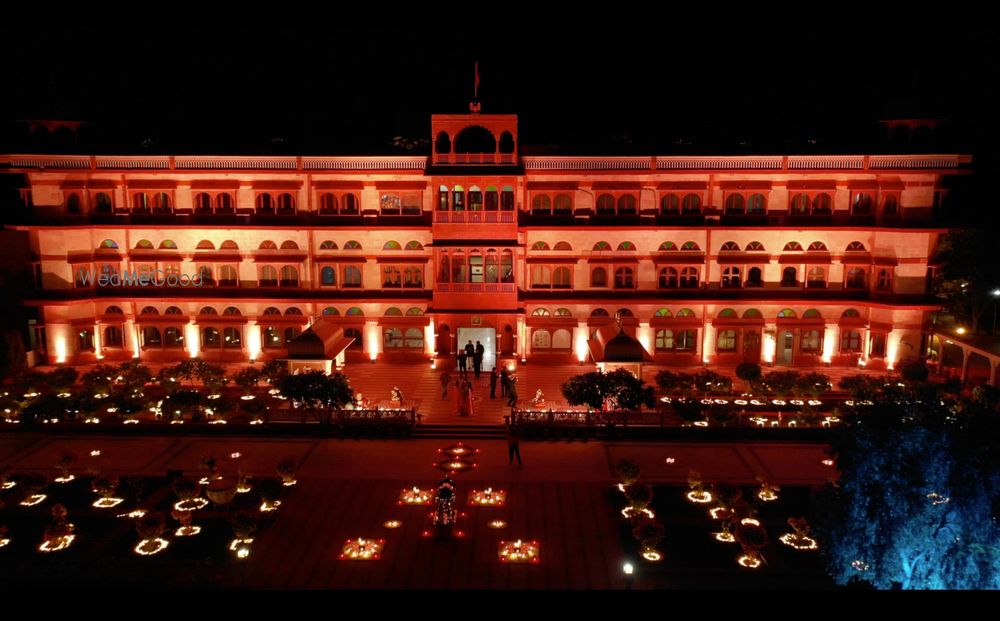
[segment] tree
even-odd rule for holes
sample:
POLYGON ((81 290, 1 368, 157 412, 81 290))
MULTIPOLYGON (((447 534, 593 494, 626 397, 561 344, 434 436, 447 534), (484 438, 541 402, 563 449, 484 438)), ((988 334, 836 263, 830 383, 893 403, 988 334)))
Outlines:
POLYGON ((972 332, 976 334, 982 316, 994 301, 991 291, 1000 283, 1000 262, 983 259, 993 255, 995 250, 995 239, 984 229, 967 229, 948 233, 939 239, 935 259, 941 266, 937 273, 934 285, 934 293, 956 316, 970 322, 972 332))
POLYGON ((635 410, 644 406, 653 407, 655 403, 653 388, 625 369, 618 369, 608 373, 592 372, 570 377, 561 387, 563 395, 571 405, 586 405, 596 410, 602 410, 607 405, 610 410, 635 410))
POLYGON ((301 408, 315 416, 319 421, 325 423, 330 421, 331 409, 341 408, 353 399, 353 391, 346 377, 340 373, 334 373, 329 376, 319 371, 311 371, 306 373, 287 375, 279 382, 278 388, 283 396, 293 401, 296 407, 301 408))
POLYGON ((930 589, 1000 589, 1000 530, 993 501, 1000 493, 1000 449, 994 439, 1000 436, 1000 416, 980 402, 965 402, 958 417, 956 403, 929 398, 924 390, 893 385, 874 395, 873 405, 851 411, 832 443, 841 475, 836 487, 825 491, 818 513, 825 518, 819 531, 830 574, 839 584, 861 579, 879 588, 930 589))
POLYGON ((0 334, 0 381, 10 377, 15 377, 24 371, 27 367, 26 352, 23 340, 19 332, 15 330, 3 330, 0 334))
POLYGON ((745 362, 736 366, 735 372, 738 378, 746 382, 748 387, 752 387, 755 383, 759 381, 762 375, 760 364, 745 362))
POLYGON ((901 365, 900 366, 900 372, 902 377, 909 381, 918 381, 922 382, 927 380, 929 376, 929 372, 927 367, 923 362, 917 361, 908 361, 901 365))
POLYGON ((773 393, 777 395, 786 396, 792 395, 796 390, 800 380, 800 374, 795 371, 773 371, 764 375, 760 381, 764 391, 773 393))

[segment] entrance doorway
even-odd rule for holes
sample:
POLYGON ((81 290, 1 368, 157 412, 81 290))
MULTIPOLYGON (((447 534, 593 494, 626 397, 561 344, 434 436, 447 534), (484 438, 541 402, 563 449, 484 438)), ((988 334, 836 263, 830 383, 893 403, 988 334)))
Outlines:
POLYGON ((781 335, 778 346, 780 354, 779 363, 786 365, 791 365, 793 357, 793 343, 794 339, 792 331, 783 331, 781 335))
MULTIPOLYGON (((469 328, 459 327, 457 330, 458 337, 456 345, 456 352, 464 348, 470 340, 475 345, 477 341, 481 342, 485 349, 482 370, 488 372, 494 368, 496 360, 496 344, 495 340, 496 334, 494 328, 469 328)), ((470 371, 472 370, 472 362, 470 359, 467 364, 470 371)))
POLYGON ((761 348, 760 331, 756 329, 744 330, 743 337, 743 361, 747 363, 759 364, 761 355, 761 348))

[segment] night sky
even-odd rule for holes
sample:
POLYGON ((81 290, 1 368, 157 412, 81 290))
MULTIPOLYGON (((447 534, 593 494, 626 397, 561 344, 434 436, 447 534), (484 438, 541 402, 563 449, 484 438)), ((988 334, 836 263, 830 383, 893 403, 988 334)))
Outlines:
MULTIPOLYGON (((685 25, 534 26, 487 30, 459 25, 368 30, 256 28, 215 25, 196 29, 133 27, 35 29, 19 25, 1 30, 8 49, 0 117, 6 120, 52 118, 88 121, 78 151, 133 153, 394 153, 393 137, 427 139, 430 113, 465 113, 472 95, 473 61, 480 60, 482 112, 518 112, 522 142, 539 152, 588 153, 774 153, 870 151, 879 118, 947 117, 966 128, 993 114, 994 51, 1000 30, 783 27, 779 29, 685 25)), ((23 136, 5 122, 4 150, 24 149, 23 136)))

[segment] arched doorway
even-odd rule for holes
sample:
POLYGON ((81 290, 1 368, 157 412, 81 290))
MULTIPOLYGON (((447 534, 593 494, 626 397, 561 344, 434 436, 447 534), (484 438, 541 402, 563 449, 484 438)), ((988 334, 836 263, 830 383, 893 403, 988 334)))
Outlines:
POLYGON ((513 355, 514 349, 514 332, 512 326, 508 325, 505 325, 502 330, 500 342, 500 350, 502 355, 513 355))
POLYGON ((760 364, 761 354, 761 334, 758 328, 743 330, 743 362, 756 364, 760 364))
POLYGON ((451 343, 451 334, 449 326, 446 324, 442 324, 438 329, 437 333, 436 348, 436 353, 439 355, 446 356, 452 354, 451 343))

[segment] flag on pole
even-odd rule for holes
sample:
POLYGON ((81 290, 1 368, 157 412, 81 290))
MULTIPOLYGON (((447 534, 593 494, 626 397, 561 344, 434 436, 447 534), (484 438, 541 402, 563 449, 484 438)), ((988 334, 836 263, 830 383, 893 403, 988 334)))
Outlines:
POLYGON ((478 69, 478 60, 475 64, 475 76, 474 80, 475 92, 475 98, 478 102, 478 88, 480 83, 480 79, 478 69))

